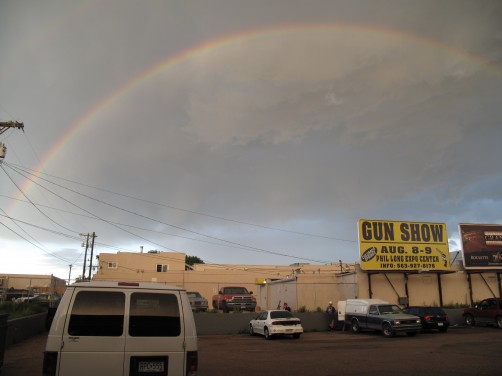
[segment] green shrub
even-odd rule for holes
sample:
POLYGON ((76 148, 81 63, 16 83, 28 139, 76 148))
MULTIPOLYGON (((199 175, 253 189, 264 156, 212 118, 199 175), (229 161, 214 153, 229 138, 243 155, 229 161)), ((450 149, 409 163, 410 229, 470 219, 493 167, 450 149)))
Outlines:
POLYGON ((308 311, 305 305, 298 307, 297 312, 303 313, 308 312, 308 311))
POLYGON ((8 319, 10 320, 14 319, 34 315, 46 311, 46 309, 36 304, 32 304, 24 302, 20 303, 12 302, 5 302, 0 304, 0 314, 8 314, 8 319))
POLYGON ((458 303, 448 303, 443 306, 443 308, 450 309, 455 309, 466 308, 470 306, 468 304, 458 303))

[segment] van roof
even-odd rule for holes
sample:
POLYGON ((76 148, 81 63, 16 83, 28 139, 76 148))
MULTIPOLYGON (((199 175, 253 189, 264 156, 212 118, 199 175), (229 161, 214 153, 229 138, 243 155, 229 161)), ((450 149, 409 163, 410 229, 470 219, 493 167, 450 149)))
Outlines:
POLYGON ((181 287, 176 286, 162 283, 146 282, 122 281, 90 281, 88 282, 80 282, 72 284, 68 287, 83 287, 106 288, 124 288, 149 289, 166 290, 170 290, 185 291, 185 289, 181 287))

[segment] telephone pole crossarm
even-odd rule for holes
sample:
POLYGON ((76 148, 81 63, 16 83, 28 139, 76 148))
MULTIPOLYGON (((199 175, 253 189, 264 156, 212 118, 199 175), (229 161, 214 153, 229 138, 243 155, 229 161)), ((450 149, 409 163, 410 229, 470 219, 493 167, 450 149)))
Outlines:
POLYGON ((6 122, 0 122, 0 134, 4 133, 4 132, 10 128, 15 128, 20 129, 24 131, 24 123, 15 121, 8 121, 6 122))

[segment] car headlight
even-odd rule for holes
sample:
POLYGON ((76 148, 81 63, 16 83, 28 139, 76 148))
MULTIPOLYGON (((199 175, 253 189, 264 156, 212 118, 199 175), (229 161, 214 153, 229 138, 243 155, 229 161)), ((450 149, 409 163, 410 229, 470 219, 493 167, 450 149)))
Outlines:
POLYGON ((393 323, 395 325, 400 325, 400 321, 398 320, 394 320, 393 323))
POLYGON ((418 319, 417 318, 416 323, 420 324, 422 322, 420 321, 422 320, 418 319))

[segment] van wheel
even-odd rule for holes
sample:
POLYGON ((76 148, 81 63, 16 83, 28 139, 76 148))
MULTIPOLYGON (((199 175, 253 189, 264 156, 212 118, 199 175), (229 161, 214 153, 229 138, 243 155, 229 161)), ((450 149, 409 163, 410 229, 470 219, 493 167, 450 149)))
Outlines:
POLYGON ((360 326, 357 320, 353 320, 351 325, 351 329, 352 333, 356 334, 360 332, 361 331, 360 326))
POLYGON ((395 336, 395 332, 392 329, 390 325, 391 324, 385 323, 384 322, 382 331, 384 336, 387 337, 393 337, 395 336))
POLYGON ((502 329, 502 316, 497 316, 496 319, 496 324, 498 328, 502 329))
POLYGON ((467 326, 473 326, 475 325, 475 321, 473 316, 469 314, 468 313, 465 317, 465 322, 467 326))
POLYGON ((270 336, 268 328, 264 328, 264 335, 266 340, 270 340, 271 338, 271 334, 270 336))
POLYGON ((253 328, 252 324, 251 326, 250 324, 249 331, 249 335, 252 336, 255 334, 253 328))

